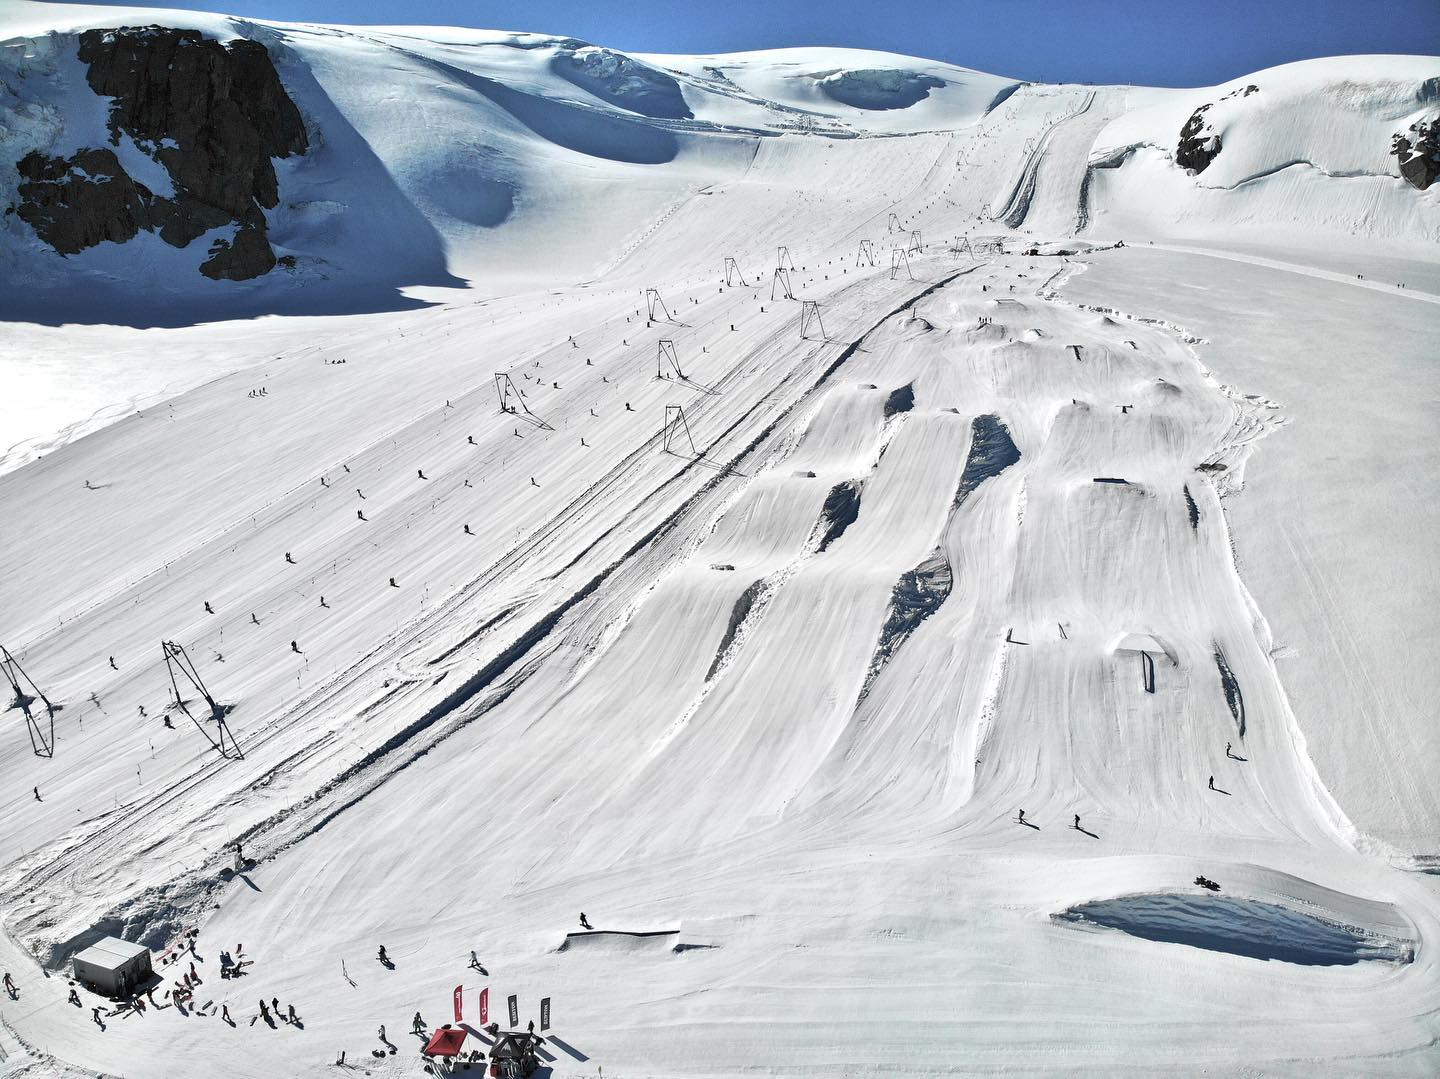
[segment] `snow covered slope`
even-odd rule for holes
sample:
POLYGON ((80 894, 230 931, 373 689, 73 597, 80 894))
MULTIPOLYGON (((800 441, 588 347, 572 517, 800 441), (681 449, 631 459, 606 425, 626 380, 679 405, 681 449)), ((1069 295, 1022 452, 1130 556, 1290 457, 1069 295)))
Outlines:
POLYGON ((337 1057, 380 1076, 417 1069, 409 1018, 451 1022, 455 986, 479 1047, 478 992, 501 1023, 515 993, 520 1027, 553 1002, 543 1057, 554 1076, 1300 1073, 1433 1076, 1440 1061, 1440 800, 1436 796, 1436 447, 1437 199, 1394 170, 1389 137, 1427 113, 1440 62, 1415 57, 1314 61, 1197 92, 1026 84, 891 54, 822 49, 702 57, 630 56, 572 39, 476 30, 280 25, 167 12, 30 5, 0 29, 2 183, 31 151, 68 161, 97 142, 153 197, 182 202, 168 145, 112 135, 78 54, 86 29, 154 23, 260 42, 305 123, 306 149, 278 157, 265 234, 286 263, 247 281, 209 280, 198 268, 233 222, 177 248, 149 229, 61 258, 16 214, 4 219, 0 408, 0 638, 26 701, 0 714, 0 964, 18 984, 0 1003, 0 1069, 33 1076, 332 1075, 337 1057), (163 989, 144 1013, 67 995, 68 958, 106 932, 155 946, 163 989), (192 961, 201 985, 176 1003, 192 961))

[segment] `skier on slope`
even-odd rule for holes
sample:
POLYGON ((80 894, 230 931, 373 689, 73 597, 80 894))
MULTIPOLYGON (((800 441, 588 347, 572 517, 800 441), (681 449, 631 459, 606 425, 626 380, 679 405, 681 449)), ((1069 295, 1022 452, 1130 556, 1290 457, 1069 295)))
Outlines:
POLYGON ((1208 782, 1208 789, 1215 790, 1214 776, 1210 775, 1208 782))

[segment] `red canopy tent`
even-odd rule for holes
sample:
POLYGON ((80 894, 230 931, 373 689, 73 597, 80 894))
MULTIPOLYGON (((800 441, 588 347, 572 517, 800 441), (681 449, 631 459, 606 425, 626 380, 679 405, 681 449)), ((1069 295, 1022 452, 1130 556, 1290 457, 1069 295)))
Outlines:
POLYGON ((440 1056, 453 1056, 458 1055, 467 1035, 466 1029, 454 1027, 447 1025, 436 1030, 422 1051, 424 1055, 431 1057, 440 1056))

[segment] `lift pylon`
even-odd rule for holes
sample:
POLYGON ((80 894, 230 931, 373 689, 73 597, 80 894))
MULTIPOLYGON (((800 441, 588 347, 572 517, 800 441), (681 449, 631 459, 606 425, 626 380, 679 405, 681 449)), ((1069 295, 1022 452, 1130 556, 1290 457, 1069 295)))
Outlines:
POLYGON ((803 300, 801 309, 800 332, 801 339, 805 339, 812 326, 818 326, 822 340, 828 340, 821 318, 818 301, 808 300, 803 300))
POLYGON ((0 645, 0 666, 14 694, 13 702, 7 707, 19 707, 23 712, 34 755, 49 758, 54 756, 54 714, 58 706, 51 702, 26 673, 8 650, 0 645), (31 707, 37 699, 44 705, 48 722, 46 727, 42 727, 31 707), (28 684, 29 692, 24 688, 28 684))
POLYGON ((789 251, 788 246, 781 246, 777 248, 777 269, 783 269, 794 270, 795 266, 789 251))
POLYGON ((172 641, 162 641, 162 651, 170 681, 173 697, 173 705, 190 719, 222 757, 229 759, 243 759, 243 754, 229 729, 225 719, 229 709, 217 703, 204 684, 193 662, 180 644, 172 641), (203 698, 210 711, 208 721, 216 724, 216 735, 212 734, 190 709, 179 687, 183 681, 203 698))
POLYGON ((667 364, 673 371, 675 377, 682 380, 686 378, 679 364, 674 342, 670 339, 661 339, 657 345, 657 378, 667 378, 665 370, 667 364))
POLYGON ((876 260, 873 245, 871 241, 867 239, 862 239, 855 257, 855 264, 857 267, 861 265, 862 259, 872 267, 876 266, 876 260))
POLYGON ((655 313, 657 308, 663 312, 666 321, 674 321, 657 289, 648 288, 644 291, 647 307, 647 318, 650 322, 655 320, 655 313))
POLYGON ((771 301, 775 300, 778 286, 781 297, 788 299, 794 299, 787 271, 781 268, 777 268, 772 277, 772 284, 771 301))
POLYGON ((746 282, 735 258, 725 255, 724 262, 725 286, 733 286, 737 278, 740 285, 749 287, 746 282))
POLYGON ((923 252, 923 244, 921 238, 921 231, 917 229, 910 232, 910 242, 908 250, 911 252, 923 252))
POLYGON ((903 227, 896 213, 890 211, 887 223, 887 232, 903 231, 903 227))
POLYGON ((553 431, 553 427, 533 412, 525 402, 523 394, 508 372, 495 372, 494 379, 501 413, 517 415, 522 413, 530 418, 542 429, 553 431))
POLYGON ((913 273, 911 272, 907 253, 903 247, 892 248, 892 255, 890 271, 890 279, 893 280, 897 278, 900 268, 903 267, 908 277, 913 281, 913 273))
POLYGON ((675 448, 688 444, 692 456, 697 457, 704 456, 696 447, 682 405, 665 405, 665 418, 662 430, 662 450, 667 453, 675 452, 675 448))

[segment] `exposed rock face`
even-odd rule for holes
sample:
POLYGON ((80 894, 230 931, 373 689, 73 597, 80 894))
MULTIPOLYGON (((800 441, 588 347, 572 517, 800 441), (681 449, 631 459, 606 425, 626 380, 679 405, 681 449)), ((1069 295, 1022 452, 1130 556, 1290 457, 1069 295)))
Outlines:
MULTIPOLYGON (((1213 107, 1211 102, 1196 108, 1181 130, 1175 158, 1176 163, 1189 171, 1192 175, 1202 173, 1222 150, 1221 138, 1210 123, 1211 118, 1204 115, 1213 107)), ((1220 97, 1219 101, 1247 97, 1260 91, 1257 85, 1250 84, 1234 89, 1220 97)))
POLYGON ((104 241, 123 243, 133 238, 139 230, 151 228, 154 197, 148 189, 130 179, 114 154, 110 149, 86 149, 67 159, 46 157, 34 151, 19 161, 16 167, 23 180, 18 189, 22 200, 17 212, 42 239, 63 255, 73 254, 104 241))
POLYGON ((1413 186, 1421 190, 1427 190, 1440 176, 1440 115, 1427 121, 1423 120, 1409 126, 1408 133, 1398 133, 1393 137, 1391 153, 1397 158, 1401 177, 1413 186))
POLYGON ((1204 114, 1212 107, 1209 103, 1198 108, 1191 116, 1181 130, 1175 158, 1177 164, 1195 174, 1202 173, 1220 152, 1221 144, 1218 134, 1207 133, 1207 123, 1204 114))
POLYGON ((159 197, 131 178, 110 149, 84 150, 67 161, 31 153, 18 166, 24 180, 18 214, 61 254, 71 254, 105 240, 125 242, 142 229, 157 231, 165 242, 181 248, 208 231, 234 222, 238 227, 233 240, 216 242, 200 272, 215 279, 245 280, 268 272, 277 261, 266 237, 265 210, 278 203, 278 185, 271 158, 305 153, 309 146, 302 120, 262 44, 244 40, 222 44, 195 31, 153 27, 85 31, 80 37, 78 56, 88 67, 87 80, 94 93, 113 98, 108 123, 112 144, 119 146, 124 135, 166 168, 174 188, 174 197, 159 197))

